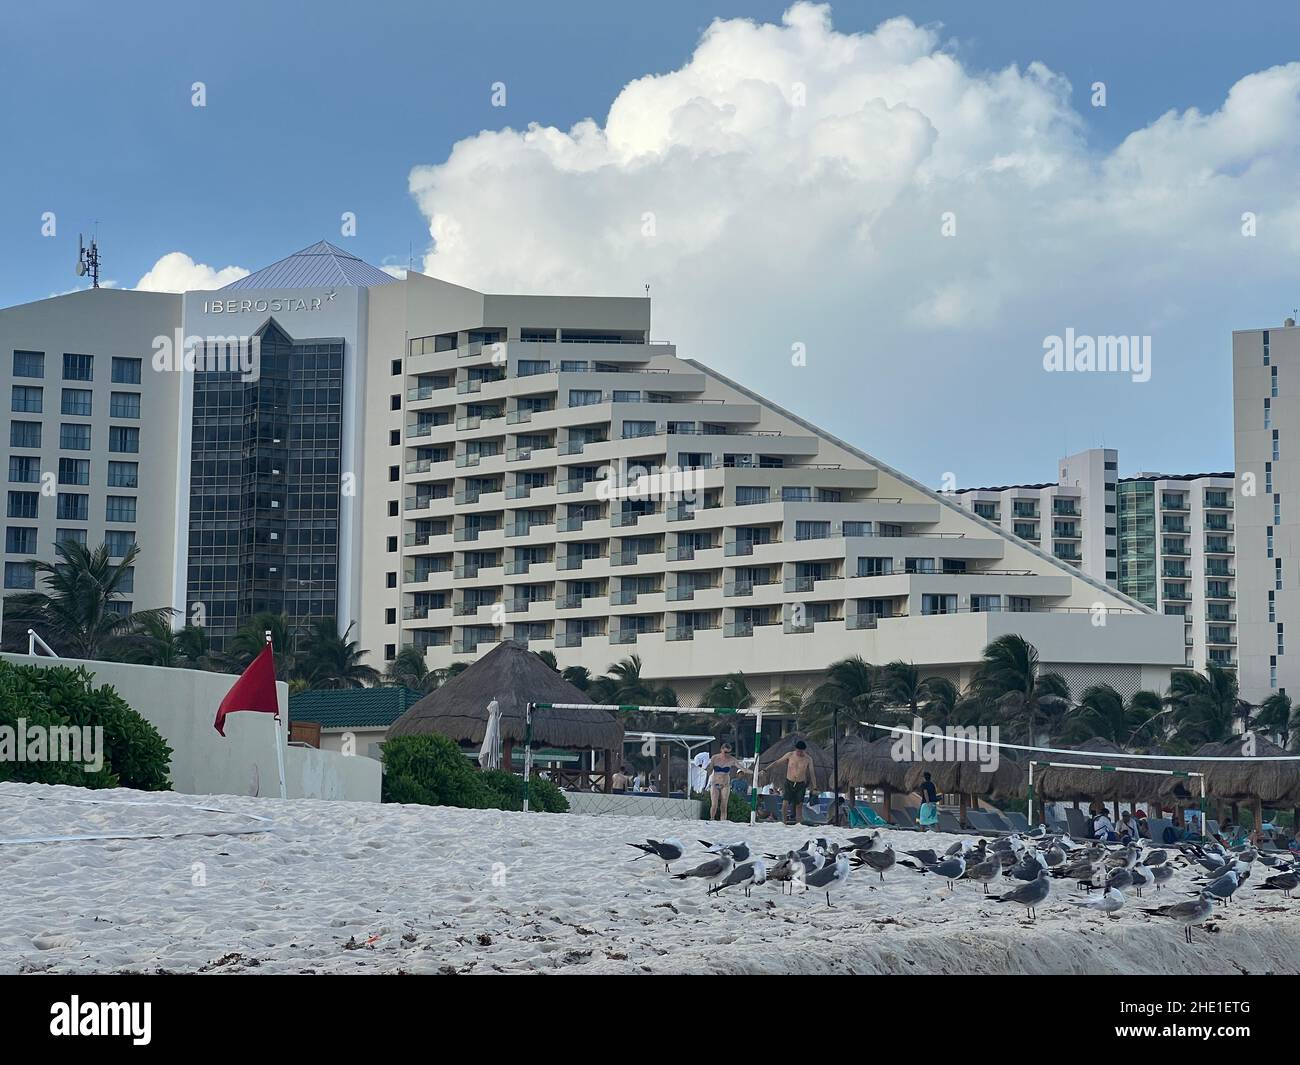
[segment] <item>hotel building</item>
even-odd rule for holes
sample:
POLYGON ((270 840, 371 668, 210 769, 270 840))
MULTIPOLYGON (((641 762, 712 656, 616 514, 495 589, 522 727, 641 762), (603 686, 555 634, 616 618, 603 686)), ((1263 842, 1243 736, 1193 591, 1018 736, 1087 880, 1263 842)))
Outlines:
MULTIPOLYGON (((414 272, 400 281, 323 242, 218 291, 163 298, 134 292, 79 293, 0 312, 0 352, 24 368, 63 366, 69 354, 142 360, 140 398, 142 459, 132 525, 123 522, 111 471, 92 460, 85 521, 56 520, 52 504, 20 499, 8 514, 19 551, 6 553, 6 586, 24 587, 23 558, 47 554, 65 526, 95 542, 112 531, 135 536, 143 551, 134 600, 138 606, 166 604, 205 620, 218 646, 254 612, 284 610, 298 622, 337 616, 381 665, 406 644, 422 649, 431 668, 471 660, 502 639, 515 639, 598 673, 630 653, 641 657, 643 677, 673 685, 687 702, 719 675, 743 670, 759 699, 781 684, 809 687, 834 660, 857 653, 873 663, 901 659, 964 684, 988 641, 1019 632, 1077 689, 1104 680, 1123 692, 1162 686, 1184 659, 1182 625, 1108 585, 1058 549, 1091 513, 1081 491, 1039 494, 1039 542, 939 494, 652 337, 649 299, 483 294, 414 272), (178 331, 205 352, 256 336, 261 366, 254 380, 232 368, 169 373, 152 369, 156 339, 178 331), (1078 500, 1079 515, 1055 510, 1070 497, 1078 500), (117 327, 100 327, 109 307, 117 327)), ((25 390, 55 387, 42 377, 15 379, 4 433, 12 442, 36 440, 35 463, 10 467, 19 474, 63 468, 62 420, 25 390), (13 424, 45 422, 41 437, 11 436, 13 424)), ((110 397, 80 416, 112 451, 123 403, 110 397)))

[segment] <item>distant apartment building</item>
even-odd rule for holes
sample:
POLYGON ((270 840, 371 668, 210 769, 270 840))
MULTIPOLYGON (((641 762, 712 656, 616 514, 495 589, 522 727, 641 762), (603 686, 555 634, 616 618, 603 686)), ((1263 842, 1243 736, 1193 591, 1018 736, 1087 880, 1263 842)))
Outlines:
POLYGON ((1184 665, 1201 670, 1211 663, 1229 668, 1237 666, 1237 627, 1233 473, 1174 475, 1146 473, 1120 478, 1117 450, 1097 448, 1071 455, 1058 461, 1058 482, 961 490, 950 494, 963 506, 1160 613, 1184 619, 1184 665))
POLYGON ((649 299, 485 294, 412 272, 401 281, 322 241, 221 290, 170 297, 96 290, 0 311, 0 352, 15 370, 3 432, 10 441, 10 505, 6 520, 5 588, 31 587, 30 557, 49 557, 59 537, 141 543, 133 602, 204 620, 218 647, 256 612, 286 612, 296 624, 335 617, 382 665, 406 645, 421 649, 430 668, 471 661, 505 638, 599 673, 635 653, 647 680, 672 684, 690 702, 716 677, 741 670, 760 699, 780 685, 812 686, 835 659, 902 660, 965 684, 990 641, 1017 632, 1077 688, 1104 681, 1123 691, 1162 686, 1185 658, 1181 624, 1105 583, 1115 524, 1113 459, 1068 460, 1057 485, 1012 494, 1001 511, 945 497, 652 337, 649 299), (151 357, 160 336, 196 337, 199 354, 256 337, 258 373, 207 365, 161 371, 151 357), (59 503, 32 488, 71 459, 63 492, 85 500, 59 503))
POLYGON ((1232 337, 1235 462, 1239 485, 1236 513, 1237 571, 1240 647, 1240 684, 1243 697, 1256 702, 1279 690, 1300 691, 1300 660, 1287 654, 1286 630, 1300 631, 1300 470, 1300 357, 1300 332, 1289 318, 1280 329, 1237 330, 1232 337))

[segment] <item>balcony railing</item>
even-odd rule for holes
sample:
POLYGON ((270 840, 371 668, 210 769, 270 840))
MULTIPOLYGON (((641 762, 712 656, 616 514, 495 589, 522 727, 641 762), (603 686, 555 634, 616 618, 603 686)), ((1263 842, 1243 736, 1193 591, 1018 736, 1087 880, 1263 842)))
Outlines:
POLYGON ((696 587, 687 585, 679 585, 667 588, 666 601, 674 602, 689 601, 694 599, 696 587))

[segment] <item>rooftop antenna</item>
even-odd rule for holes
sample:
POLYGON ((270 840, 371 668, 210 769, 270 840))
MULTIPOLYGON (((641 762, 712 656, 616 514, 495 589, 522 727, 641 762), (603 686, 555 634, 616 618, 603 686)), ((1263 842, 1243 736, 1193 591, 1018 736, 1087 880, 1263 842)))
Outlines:
POLYGON ((650 284, 645 282, 644 287, 647 299, 650 295, 650 284))
POLYGON ((89 274, 92 280, 92 287, 96 289, 100 287, 99 282, 100 259, 96 240, 93 235, 89 248, 86 248, 83 235, 79 234, 79 258, 76 270, 78 276, 85 276, 89 274))

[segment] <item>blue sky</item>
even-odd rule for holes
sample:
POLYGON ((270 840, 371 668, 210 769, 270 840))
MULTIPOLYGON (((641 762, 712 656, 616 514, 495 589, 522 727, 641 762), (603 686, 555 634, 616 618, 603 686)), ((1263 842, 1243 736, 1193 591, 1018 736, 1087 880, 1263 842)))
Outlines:
MULTIPOLYGON (((338 241, 340 212, 356 212, 359 231, 347 247, 376 264, 418 262, 429 249, 430 210, 407 190, 411 168, 444 164, 454 145, 486 131, 537 123, 565 130, 589 115, 600 124, 627 83, 687 65, 712 18, 779 23, 785 4, 665 1, 649 6, 596 3, 251 3, 52 3, 11 7, 0 48, 0 140, 9 148, 0 167, 0 306, 72 289, 77 234, 97 222, 106 278, 130 287, 165 253, 178 250, 215 267, 257 267, 322 237, 338 241), (489 85, 506 82, 508 107, 490 107, 489 85), (56 212, 58 237, 41 237, 41 215, 56 212), (190 85, 207 85, 208 107, 191 107, 190 85)), ((973 78, 1036 60, 1069 81, 1082 144, 1098 160, 1169 110, 1214 112, 1239 79, 1292 59, 1300 33, 1300 5, 1179 3, 1024 4, 959 2, 840 3, 832 9, 837 34, 865 34, 896 14, 936 30, 941 46, 973 78), (1106 81, 1107 107, 1089 107, 1089 85, 1106 81)), ((950 416, 932 422, 922 405, 893 423, 887 447, 835 399, 833 380, 805 378, 786 397, 854 441, 931 481, 951 465, 945 454, 973 455, 959 481, 1048 478, 1060 450, 1103 442, 1122 448, 1126 467, 1226 467, 1232 462, 1229 412, 1222 392, 1230 329, 1276 323, 1300 298, 1289 275, 1275 284, 1218 285, 1218 297, 1197 296, 1196 332, 1171 332, 1167 344, 1185 351, 1196 380, 1191 385, 1157 373, 1146 393, 1100 396, 1097 417, 1063 430, 1058 417, 1013 427, 1003 417, 972 450, 958 404, 971 382, 955 367, 951 397, 936 404, 950 416), (1179 447, 1144 410, 1204 403, 1218 422, 1179 447)), ((744 350, 687 350, 759 388, 787 392, 775 370, 746 374, 744 350)), ((880 342, 862 357, 895 368, 915 358, 915 344, 883 320, 880 342)), ((704 308, 672 318, 678 339, 716 349, 726 332, 694 326, 704 308)), ((963 362, 1009 342, 986 322, 963 362)), ((438 180, 433 195, 456 206, 455 182, 438 180)), ((1024 395, 1052 396, 1041 376, 1026 382, 1024 395)), ((1159 323, 1134 322, 1132 332, 1154 332, 1160 345, 1159 323)), ((528 263, 507 278, 529 289, 528 263)), ((969 341, 950 333, 936 343, 959 347, 969 341)), ((934 388, 932 377, 917 371, 916 385, 934 388)), ((660 259, 655 268, 668 277, 673 263, 660 259)), ((1165 319, 1183 317, 1171 304, 1165 319)))

